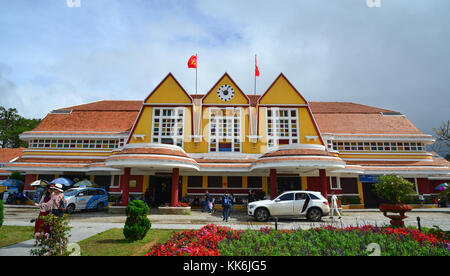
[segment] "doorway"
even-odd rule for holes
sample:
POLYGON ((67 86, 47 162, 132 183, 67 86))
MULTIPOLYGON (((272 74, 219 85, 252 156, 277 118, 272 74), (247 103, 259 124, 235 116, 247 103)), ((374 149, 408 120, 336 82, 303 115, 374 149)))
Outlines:
POLYGON ((286 191, 295 190, 301 190, 302 188, 301 177, 277 177, 277 184, 278 188, 277 191, 277 195, 279 195, 284 192, 286 191))
POLYGON ((378 208, 381 203, 383 203, 383 201, 376 193, 374 183, 368 182, 363 182, 362 184, 364 200, 364 207, 367 208, 378 208))
POLYGON ((171 186, 172 180, 171 176, 149 176, 149 185, 148 189, 149 191, 148 195, 151 196, 150 203, 151 207, 155 208, 161 206, 168 204, 170 204, 171 198, 170 199, 171 193, 171 186))

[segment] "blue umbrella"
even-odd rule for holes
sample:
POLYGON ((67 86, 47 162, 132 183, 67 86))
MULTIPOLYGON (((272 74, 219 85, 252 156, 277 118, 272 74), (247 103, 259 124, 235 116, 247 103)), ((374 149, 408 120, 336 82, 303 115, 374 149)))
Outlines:
POLYGON ((441 191, 446 190, 449 186, 449 184, 445 183, 444 183, 437 185, 434 189, 434 190, 438 190, 441 191))
POLYGON ((7 180, 0 181, 0 185, 2 186, 11 187, 18 187, 24 182, 19 180, 13 179, 5 179, 7 180))
POLYGON ((62 177, 60 178, 55 179, 49 184, 60 184, 64 186, 69 187, 73 185, 74 184, 73 181, 67 178, 62 177))

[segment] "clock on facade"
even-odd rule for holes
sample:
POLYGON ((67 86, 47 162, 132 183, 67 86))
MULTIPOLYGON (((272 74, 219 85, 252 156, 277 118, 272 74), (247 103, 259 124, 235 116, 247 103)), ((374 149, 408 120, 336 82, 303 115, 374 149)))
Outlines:
POLYGON ((235 93, 233 88, 229 85, 227 84, 223 84, 225 85, 220 86, 217 92, 219 98, 224 101, 228 101, 232 99, 234 97, 234 93, 235 93))

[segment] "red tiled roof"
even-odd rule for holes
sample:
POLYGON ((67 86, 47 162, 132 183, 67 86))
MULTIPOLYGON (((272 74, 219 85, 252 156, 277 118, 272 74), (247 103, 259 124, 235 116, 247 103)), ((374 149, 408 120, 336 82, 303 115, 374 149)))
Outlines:
POLYGON ((378 114, 382 112, 396 112, 394 111, 380 108, 359 104, 348 102, 309 102, 311 109, 314 114, 378 114))
POLYGON ((269 152, 263 155, 263 157, 273 157, 292 156, 309 156, 307 155, 316 156, 332 156, 330 153, 324 150, 308 149, 290 149, 288 150, 278 150, 273 152, 269 152))
POLYGON ((158 147, 147 148, 141 147, 143 148, 126 148, 122 150, 116 155, 114 156, 125 155, 129 155, 133 154, 134 155, 138 155, 142 154, 143 155, 147 155, 151 154, 158 155, 177 156, 184 157, 190 157, 181 150, 172 149, 164 148, 156 148, 158 147))
POLYGON ((318 114, 314 114, 315 119, 321 132, 321 133, 346 134, 424 134, 419 130, 404 116, 387 116, 380 114, 324 114, 320 113, 318 114))
POLYGON ((82 131, 105 132, 125 132, 131 129, 139 111, 78 111, 74 110, 71 114, 48 114, 40 124, 32 131, 27 133, 42 131, 82 131))
POLYGON ((23 152, 25 148, 0 148, 0 163, 7 163, 14 159, 14 158, 21 157, 23 152))
POLYGON ((143 103, 142 101, 134 101, 106 100, 95 102, 86 104, 75 106, 59 109, 64 110, 87 111, 123 111, 121 112, 130 111, 134 111, 138 112, 140 109, 143 103))
MULTIPOLYGON (((348 134, 423 134, 404 115, 398 115, 394 116, 381 114, 381 112, 395 112, 390 110, 358 104, 346 102, 309 102, 310 106, 317 123, 318 127, 322 133, 348 134)), ((72 132, 81 131, 104 132, 125 132, 131 130, 142 105, 142 101, 112 101, 106 100, 87 104, 60 109, 61 110, 72 110, 71 114, 56 114, 52 113, 48 114, 38 127, 31 132, 39 131, 43 132, 68 131, 72 132)), ((251 104, 255 104, 260 95, 248 95, 251 104)), ((199 94, 197 95, 191 95, 195 101, 201 99, 204 95, 199 94)))

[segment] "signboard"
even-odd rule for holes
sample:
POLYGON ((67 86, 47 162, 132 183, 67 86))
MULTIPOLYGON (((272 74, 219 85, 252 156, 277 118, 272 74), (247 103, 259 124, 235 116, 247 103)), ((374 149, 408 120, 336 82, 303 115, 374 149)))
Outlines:
POLYGON ((359 175, 359 181, 362 183, 375 183, 379 182, 378 177, 381 175, 359 175))

